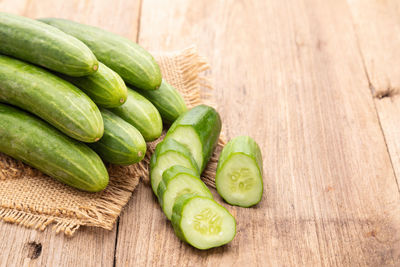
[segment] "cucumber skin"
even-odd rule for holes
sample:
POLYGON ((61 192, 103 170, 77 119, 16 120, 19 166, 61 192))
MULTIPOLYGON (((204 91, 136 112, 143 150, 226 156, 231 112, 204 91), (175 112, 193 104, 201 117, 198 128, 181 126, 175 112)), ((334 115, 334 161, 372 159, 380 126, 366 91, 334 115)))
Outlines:
POLYGON ((72 77, 64 75, 60 75, 60 77, 75 85, 90 97, 98 106, 106 108, 112 108, 120 106, 126 102, 127 96, 127 89, 125 84, 121 77, 116 73, 105 65, 99 62, 99 66, 97 72, 91 75, 83 77, 72 77))
POLYGON ((122 165, 128 165, 136 163, 140 161, 144 158, 146 151, 146 144, 144 139, 137 129, 110 111, 104 109, 100 109, 103 119, 105 128, 103 137, 97 142, 89 144, 89 145, 104 161, 115 164, 122 165))
MULTIPOLYGON (((161 207, 163 208, 164 204, 163 203, 163 198, 164 194, 167 189, 169 182, 174 179, 177 175, 182 174, 190 175, 191 176, 197 179, 203 183, 199 177, 198 173, 195 171, 191 169, 179 165, 175 165, 163 171, 162 179, 159 184, 157 189, 158 195, 158 199, 161 207)), ((205 184, 204 185, 204 186, 208 191, 210 195, 211 200, 212 199, 212 195, 211 193, 205 184)))
POLYGON ((132 125, 140 131, 146 141, 152 141, 156 139, 161 136, 162 131, 163 127, 161 116, 156 108, 151 102, 141 95, 128 87, 128 97, 126 101, 123 105, 109 110, 123 119, 132 125))
POLYGON ((202 166, 199 166, 200 170, 200 174, 204 170, 218 142, 219 137, 221 130, 222 125, 221 123, 221 119, 217 111, 213 108, 209 106, 205 105, 200 105, 191 109, 185 113, 180 116, 172 125, 168 131, 166 136, 166 140, 173 131, 180 126, 192 126, 196 132, 199 137, 201 144, 202 144, 203 160, 202 166))
POLYGON ((83 76, 95 73, 98 67, 98 62, 95 56, 89 48, 81 41, 61 31, 42 22, 16 15, 0 12, 0 38, 1 42, 0 49, 1 54, 9 55, 47 68, 70 76, 83 76))
POLYGON ((99 109, 89 97, 76 87, 53 74, 41 68, 22 61, 5 56, 0 55, 0 102, 4 102, 9 104, 14 105, 33 113, 45 120, 64 133, 71 137, 84 142, 94 142, 100 139, 103 135, 104 127, 101 115, 99 109))
POLYGON ((185 206, 192 198, 196 197, 196 195, 194 194, 183 194, 176 199, 174 204, 173 206, 173 210, 171 218, 171 222, 174 229, 174 231, 178 238, 187 243, 189 243, 186 238, 180 226, 182 218, 182 213, 185 206))
MULTIPOLYGON (((186 158, 191 161, 192 165, 194 167, 193 171, 195 171, 198 177, 199 173, 197 165, 190 152, 186 147, 172 139, 168 139, 168 140, 165 139, 157 145, 155 151, 152 155, 150 161, 150 177, 152 177, 152 171, 155 167, 157 163, 158 157, 167 152, 172 151, 176 152, 180 154, 186 158)), ((156 195, 158 188, 156 188, 152 185, 153 190, 156 195)), ((150 178, 151 182, 152 183, 152 178, 151 180, 150 178)))
POLYGON ((38 169, 44 173, 66 184, 84 191, 95 192, 101 191, 107 186, 109 177, 106 168, 98 155, 84 144, 74 140, 64 135, 54 128, 36 117, 23 111, 4 104, 0 104, 0 151, 10 156, 38 169))
MULTIPOLYGON (((226 144, 221 152, 218 162, 215 180, 217 190, 219 194, 218 180, 219 174, 222 169, 227 161, 233 156, 237 154, 243 154, 253 159, 260 173, 262 188, 263 186, 263 182, 262 178, 263 172, 263 167, 262 154, 260 148, 256 142, 251 137, 247 136, 239 136, 232 139, 226 144)), ((255 205, 260 202, 262 198, 262 193, 260 198, 257 202, 252 205, 248 206, 241 206, 244 207, 249 207, 255 205)), ((234 205, 228 201, 224 198, 227 203, 234 205)), ((221 194, 219 195, 223 198, 221 194)))
POLYGON ((144 91, 146 90, 134 89, 137 91, 149 100, 158 110, 162 118, 163 122, 170 125, 181 115, 187 111, 187 107, 181 94, 174 87, 169 84, 164 80, 163 80, 160 86, 157 90, 151 90, 144 91))
POLYGON ((161 72, 159 66, 150 53, 140 46, 128 39, 113 33, 103 30, 99 28, 63 19, 51 18, 45 18, 39 20, 57 28, 79 39, 87 45, 93 52, 99 60, 119 74, 127 83, 144 90, 155 90, 161 85, 161 72))
MULTIPOLYGON (((215 200, 193 194, 186 194, 182 195, 177 198, 173 207, 173 211, 171 219, 172 225, 174 229, 175 233, 178 237, 178 238, 194 247, 188 240, 185 236, 180 226, 182 219, 182 213, 186 204, 194 198, 202 198, 207 199, 214 202, 227 211, 228 214, 234 218, 227 209, 221 205, 218 204, 215 200)), ((236 220, 234 219, 235 223, 235 234, 229 242, 227 242, 227 243, 231 242, 234 238, 236 234, 236 220)), ((196 246, 197 249, 204 250, 212 248, 213 247, 203 249, 201 248, 197 248, 196 246)))

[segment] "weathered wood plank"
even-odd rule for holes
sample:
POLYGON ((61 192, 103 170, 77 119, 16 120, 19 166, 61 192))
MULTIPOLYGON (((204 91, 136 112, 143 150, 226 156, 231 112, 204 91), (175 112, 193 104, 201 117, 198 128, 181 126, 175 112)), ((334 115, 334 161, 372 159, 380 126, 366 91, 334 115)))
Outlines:
POLYGON ((120 221, 116 258, 117 265, 160 265, 259 266, 263 265, 292 266, 326 265, 365 266, 395 265, 400 263, 399 194, 390 160, 374 106, 359 50, 350 12, 345 1, 167 1, 145 0, 142 7, 141 24, 139 43, 153 50, 166 50, 182 48, 194 42, 211 61, 216 97, 228 136, 232 137, 239 134, 250 134, 259 142, 264 154, 265 194, 262 203, 253 209, 228 207, 238 220, 238 235, 230 245, 209 251, 198 251, 178 241, 158 206, 148 186, 142 185, 135 193, 120 221))
POLYGON ((116 230, 108 231, 103 229, 83 227, 73 238, 68 237, 62 234, 56 234, 50 227, 43 232, 28 229, 18 226, 12 224, 0 223, 0 238, 2 241, 0 244, 0 266, 8 267, 9 266, 113 266, 116 234, 116 230))
MULTIPOLYGON (((51 228, 41 232, 3 223, 0 223, 0 237, 2 241, 0 245, 0 266, 113 266, 116 234, 116 229, 109 231, 93 228, 82 228, 72 239, 61 235, 56 235, 51 228), (38 254, 40 244, 42 250, 38 254)), ((3 0, 0 4, 0 10, 34 18, 47 17, 60 17, 74 20, 103 28, 136 40, 138 24, 140 0, 126 1, 121 0, 117 1, 94 0, 84 1, 66 1, 38 0, 25 1, 3 0)))
POLYGON ((373 94, 382 129, 384 133, 387 145, 395 172, 397 177, 398 184, 400 184, 400 132, 399 128, 400 122, 400 101, 399 97, 400 91, 400 57, 400 5, 398 1, 394 0, 381 1, 373 0, 362 1, 358 0, 347 0, 352 14, 355 31, 358 38, 361 54, 364 61, 365 69, 370 81, 370 88, 373 94))

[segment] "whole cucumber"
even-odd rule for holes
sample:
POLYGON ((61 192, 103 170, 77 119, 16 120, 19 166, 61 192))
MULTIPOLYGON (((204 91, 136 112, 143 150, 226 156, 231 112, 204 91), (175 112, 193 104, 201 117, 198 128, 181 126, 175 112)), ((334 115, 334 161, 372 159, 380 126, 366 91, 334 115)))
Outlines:
POLYGON ((154 105, 148 100, 144 97, 135 91, 128 88, 128 97, 126 103, 116 108, 109 109, 114 113, 138 129, 143 136, 146 141, 152 141, 160 137, 162 132, 163 126, 161 117, 158 111, 154 105))
POLYGON ((164 80, 163 80, 158 90, 146 90, 134 89, 136 90, 150 101, 158 110, 162 118, 164 123, 168 124, 172 124, 179 116, 187 111, 187 107, 181 94, 172 86, 164 80))
POLYGON ((82 42, 76 38, 67 34, 60 30, 45 23, 39 21, 16 15, 0 12, 0 53, 18 58, 70 76, 83 76, 91 74, 97 71, 98 66, 98 62, 95 56, 89 48, 82 42))
POLYGON ((74 140, 66 136, 45 122, 34 116, 23 111, 4 104, 0 104, 0 152, 4 153, 27 164, 60 181, 61 182, 84 191, 95 192, 101 191, 107 186, 109 178, 107 171, 101 159, 97 154, 84 144, 74 140))
POLYGON ((0 55, 0 102, 4 102, 9 104, 14 105, 33 113, 45 120, 69 136, 78 140, 86 142, 94 142, 98 140, 102 137, 104 128, 102 118, 99 110, 93 101, 83 92, 68 82, 41 68, 22 61, 5 56, 0 55))
POLYGON ((155 90, 161 85, 161 72, 159 66, 150 53, 140 46, 128 39, 113 33, 103 30, 99 28, 74 22, 69 20, 53 18, 45 18, 39 20, 57 28, 77 38, 86 44, 93 52, 99 60, 119 74, 127 83, 144 90, 155 90))
POLYGON ((83 77, 72 77, 64 75, 60 76, 64 79, 72 83, 84 92, 99 106, 106 108, 111 108, 120 106, 126 101, 127 97, 127 89, 125 84, 121 77, 116 73, 105 65, 99 62, 99 68, 97 72, 91 75, 83 77))
POLYGON ((103 118, 105 128, 103 137, 97 142, 89 144, 92 149, 97 152, 102 159, 110 163, 122 165, 128 165, 136 163, 140 161, 144 158, 146 151, 146 144, 144 138, 136 128, 113 113, 105 109, 101 109, 101 113, 103 118))

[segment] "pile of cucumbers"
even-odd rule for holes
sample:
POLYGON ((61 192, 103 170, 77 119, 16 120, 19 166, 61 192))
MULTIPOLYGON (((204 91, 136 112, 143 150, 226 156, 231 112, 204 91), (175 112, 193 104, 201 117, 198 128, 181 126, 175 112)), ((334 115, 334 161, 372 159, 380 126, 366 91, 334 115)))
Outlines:
MULTIPOLYGON (((146 143, 160 137, 164 125, 171 125, 164 140, 158 144, 151 158, 150 170, 151 186, 166 216, 170 219, 178 237, 199 249, 206 249, 226 244, 234 238, 236 231, 236 220, 226 209, 213 200, 213 196, 200 177, 217 144, 221 129, 221 118, 214 108, 202 104, 188 110, 180 93, 163 79, 158 65, 149 52, 130 40, 98 28, 62 19, 52 18, 35 20, 15 15, 0 12, 0 151, 38 169, 61 182, 83 191, 98 192, 106 188, 109 178, 104 162, 122 165, 130 165, 141 161, 146 153, 146 143)), ((262 177, 262 162, 260 148, 251 137, 242 136, 232 139, 224 148, 219 159, 216 177, 217 191, 227 203, 244 207, 253 206, 261 200, 263 190, 262 177)))

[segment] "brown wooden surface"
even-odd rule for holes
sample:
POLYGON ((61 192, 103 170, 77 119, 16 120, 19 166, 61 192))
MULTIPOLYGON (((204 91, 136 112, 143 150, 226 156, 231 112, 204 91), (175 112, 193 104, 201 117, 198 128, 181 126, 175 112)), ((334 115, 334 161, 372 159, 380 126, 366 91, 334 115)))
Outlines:
POLYGON ((118 226, 111 232, 89 228, 81 229, 73 239, 52 233, 51 228, 41 233, 0 222, 0 265, 73 266, 141 266, 145 265, 182 266, 393 266, 400 266, 400 197, 398 181, 400 173, 400 101, 397 90, 400 85, 400 34, 400 4, 395 0, 323 0, 205 1, 171 1, 153 0, 131 1, 38 1, 0 0, 0 11, 7 11, 32 17, 55 16, 69 18, 103 27, 135 40, 150 50, 176 50, 196 43, 201 54, 207 56, 211 65, 216 101, 224 123, 224 130, 228 137, 244 134, 252 135, 259 143, 264 154, 264 198, 257 207, 249 209, 226 206, 238 220, 238 233, 233 242, 226 246, 208 251, 198 251, 180 242, 173 233, 172 227, 163 215, 148 185, 140 184, 121 216, 118 226))

